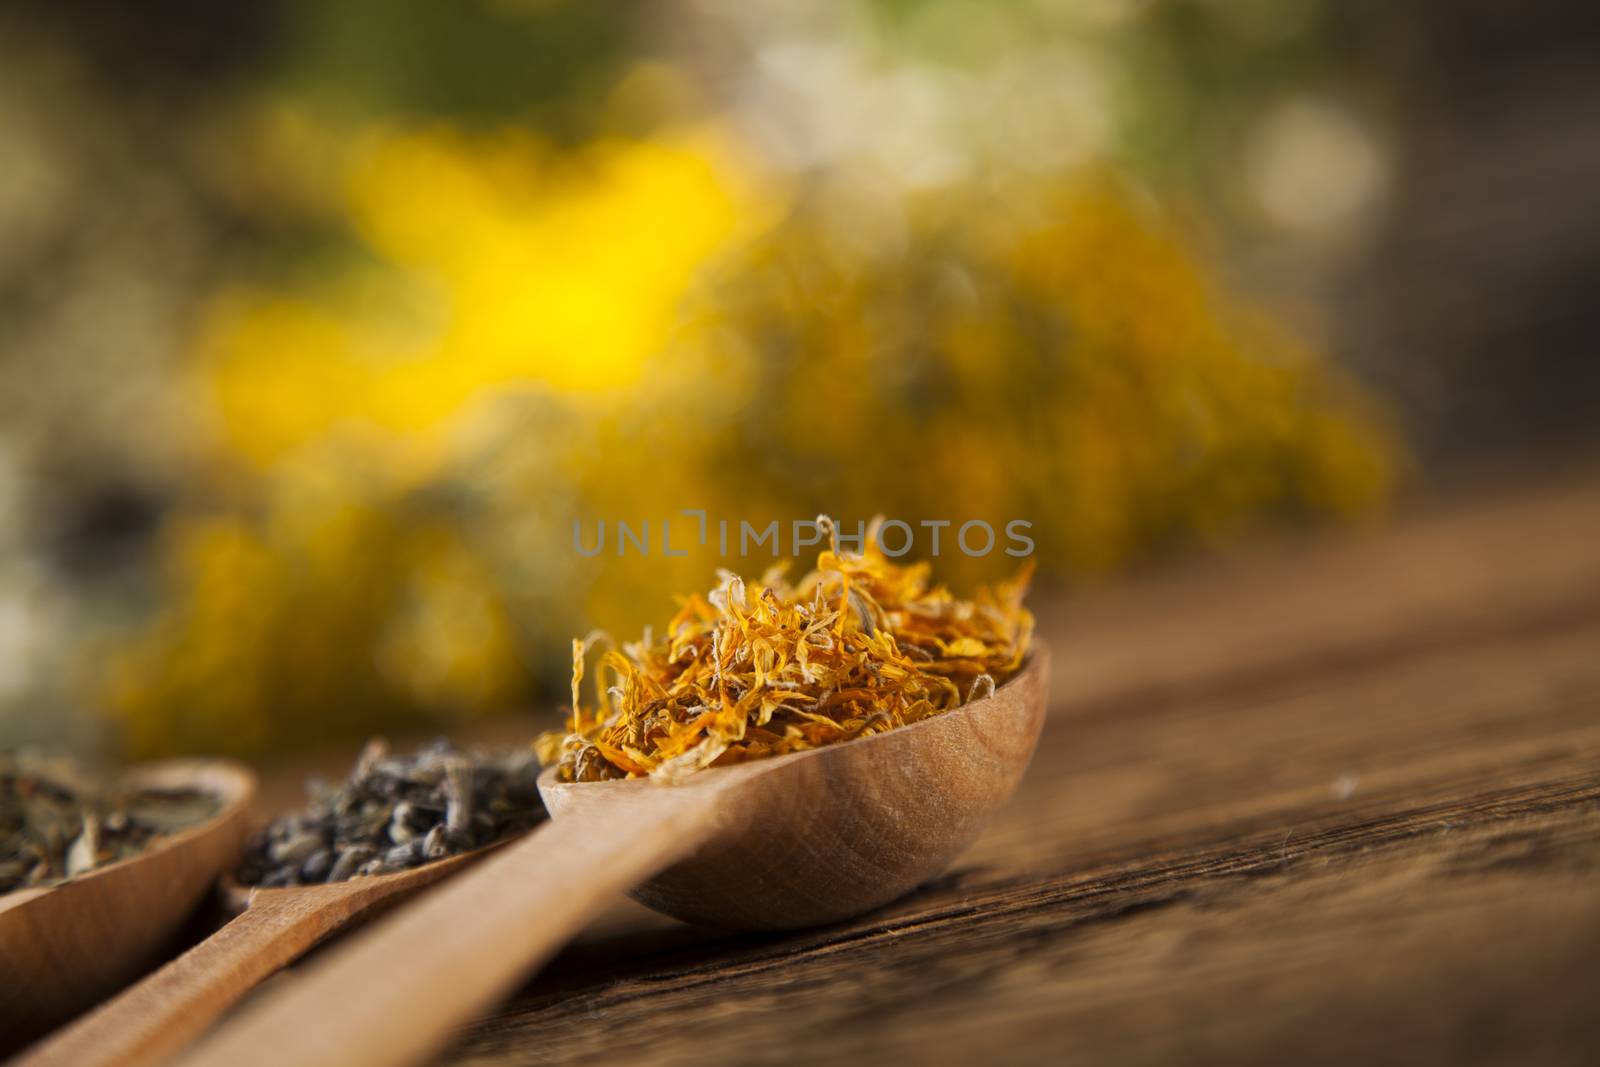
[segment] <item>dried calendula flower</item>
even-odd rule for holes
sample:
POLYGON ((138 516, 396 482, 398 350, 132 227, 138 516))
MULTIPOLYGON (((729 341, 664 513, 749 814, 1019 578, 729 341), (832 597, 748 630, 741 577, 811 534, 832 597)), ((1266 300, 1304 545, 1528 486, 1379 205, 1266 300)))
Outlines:
MULTIPOLYGON (((536 742, 541 761, 559 764, 562 780, 585 781, 647 776, 670 783, 702 769, 822 746, 904 726, 989 694, 1019 669, 1031 640, 1033 616, 1021 605, 1032 567, 968 602, 931 583, 928 564, 896 565, 881 551, 873 524, 861 554, 839 552, 836 534, 810 573, 791 585, 779 563, 752 586, 725 570, 711 593, 687 598, 659 641, 647 629, 643 641, 605 650, 596 668, 594 703, 585 706, 579 695, 589 647, 611 641, 598 633, 573 643, 573 714, 567 731, 547 733, 536 742)), ((821 516, 817 521, 833 534, 833 522, 821 516)))

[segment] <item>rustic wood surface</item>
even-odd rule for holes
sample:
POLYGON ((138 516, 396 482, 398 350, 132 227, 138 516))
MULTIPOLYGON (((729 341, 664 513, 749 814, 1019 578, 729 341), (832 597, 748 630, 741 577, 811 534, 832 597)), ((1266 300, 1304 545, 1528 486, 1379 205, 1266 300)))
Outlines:
POLYGON ((804 933, 754 936, 699 932, 622 904, 510 1002, 462 1034, 440 1063, 1078 1062, 1349 1060, 1600 1063, 1600 481, 1592 469, 1424 508, 1387 529, 1349 539, 1275 550, 1074 599, 1044 621, 1056 662, 1052 709, 1035 763, 1015 800, 948 875, 907 899, 860 919, 804 933))
MULTIPOLYGON (((1054 656, 1051 708, 1036 758, 1015 799, 945 876, 907 898, 854 921, 797 933, 727 935, 690 928, 617 898, 588 932, 493 1014, 462 1031, 437 1063, 483 1066, 532 1063, 1011 1062, 1085 1063, 1318 1061, 1600 1063, 1600 609, 1600 465, 1546 469, 1539 482, 1444 494, 1379 530, 1239 550, 1233 558, 1152 575, 1042 605, 1040 629, 1054 656)), ((296 803, 306 772, 343 773, 348 751, 270 769, 262 778, 263 811, 296 803)), ((500 741, 528 735, 527 720, 497 725, 500 741)), ((309 963, 269 981, 262 992, 300 981, 309 963)))

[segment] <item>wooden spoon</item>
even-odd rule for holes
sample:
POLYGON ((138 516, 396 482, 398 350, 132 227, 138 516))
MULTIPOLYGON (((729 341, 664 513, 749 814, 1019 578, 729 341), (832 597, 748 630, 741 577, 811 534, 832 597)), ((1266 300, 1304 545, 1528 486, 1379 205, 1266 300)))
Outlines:
POLYGON ((256 985, 341 928, 395 904, 424 887, 450 875, 497 848, 498 844, 391 874, 356 878, 329 884, 266 889, 239 885, 230 875, 221 882, 226 902, 239 914, 215 934, 6 1067, 140 1067, 165 1062, 178 1053, 256 985))
POLYGON ((539 787, 554 818, 524 840, 369 931, 246 1008, 183 1061, 185 1067, 248 1067, 280 1064, 379 1067, 420 1062, 446 1042, 452 1030, 511 991, 620 890, 685 919, 733 927, 784 928, 831 922, 885 904, 943 871, 1012 793, 1030 760, 1045 713, 1049 656, 1041 646, 1019 674, 990 697, 915 724, 859 740, 698 774, 671 788, 640 780, 562 785, 547 771, 539 787))
POLYGON ((150 965, 212 887, 219 873, 236 862, 243 843, 248 807, 255 793, 255 775, 236 763, 218 760, 176 760, 129 769, 122 780, 135 787, 200 791, 218 797, 222 808, 207 821, 161 839, 140 854, 100 867, 58 885, 17 890, 0 897, 0 1036, 13 1048, 115 991, 150 965))

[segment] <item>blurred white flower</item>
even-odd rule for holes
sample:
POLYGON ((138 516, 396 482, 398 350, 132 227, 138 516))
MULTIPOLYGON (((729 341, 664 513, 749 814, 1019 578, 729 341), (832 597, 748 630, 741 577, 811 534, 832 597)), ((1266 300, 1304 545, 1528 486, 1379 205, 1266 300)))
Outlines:
POLYGON ((4 710, 7 704, 32 694, 49 672, 52 649, 60 647, 65 640, 62 598, 37 567, 25 564, 0 565, 0 710, 4 710))
POLYGON ((1105 152, 1113 132, 1108 79, 1101 62, 1088 50, 1059 45, 1026 51, 1004 61, 987 81, 980 111, 973 116, 974 134, 996 160, 1040 171, 1063 170, 1088 161, 1105 152))
POLYGON ((1245 176, 1256 204, 1271 224, 1309 236, 1329 236, 1341 233, 1372 214, 1389 185, 1390 167, 1387 154, 1371 127, 1346 106, 1325 98, 1297 97, 1272 108, 1256 129, 1245 154, 1245 176))

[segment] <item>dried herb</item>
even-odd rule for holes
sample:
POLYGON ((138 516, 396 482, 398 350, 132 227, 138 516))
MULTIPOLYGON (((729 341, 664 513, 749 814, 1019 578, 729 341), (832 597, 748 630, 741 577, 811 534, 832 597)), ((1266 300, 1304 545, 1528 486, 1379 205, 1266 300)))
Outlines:
POLYGON ((543 821, 546 815, 537 791, 538 763, 525 749, 498 755, 457 751, 441 738, 409 757, 391 757, 386 742, 376 738, 367 744, 347 780, 335 786, 311 783, 309 804, 304 810, 279 817, 252 839, 238 878, 244 884, 270 887, 337 882, 353 877, 391 873, 487 845, 543 821))
POLYGON ((715 591, 687 598, 659 641, 647 630, 642 641, 603 653, 596 672, 594 704, 582 705, 579 693, 590 643, 610 640, 602 634, 574 642, 571 719, 567 733, 546 733, 536 744, 543 761, 558 764, 563 780, 586 781, 645 776, 670 782, 702 768, 817 747, 910 724, 988 694, 1018 670, 1027 651, 1034 619, 1021 603, 1032 567, 968 602, 931 583, 928 564, 896 565, 881 550, 873 526, 860 553, 841 553, 833 522, 819 518, 832 537, 832 548, 819 554, 815 569, 790 585, 780 563, 753 586, 725 570, 715 591))
POLYGON ((140 853, 156 839, 203 822, 221 810, 218 797, 196 790, 162 790, 121 783, 103 784, 69 762, 29 756, 0 754, 0 895, 21 888, 51 885, 140 853))

